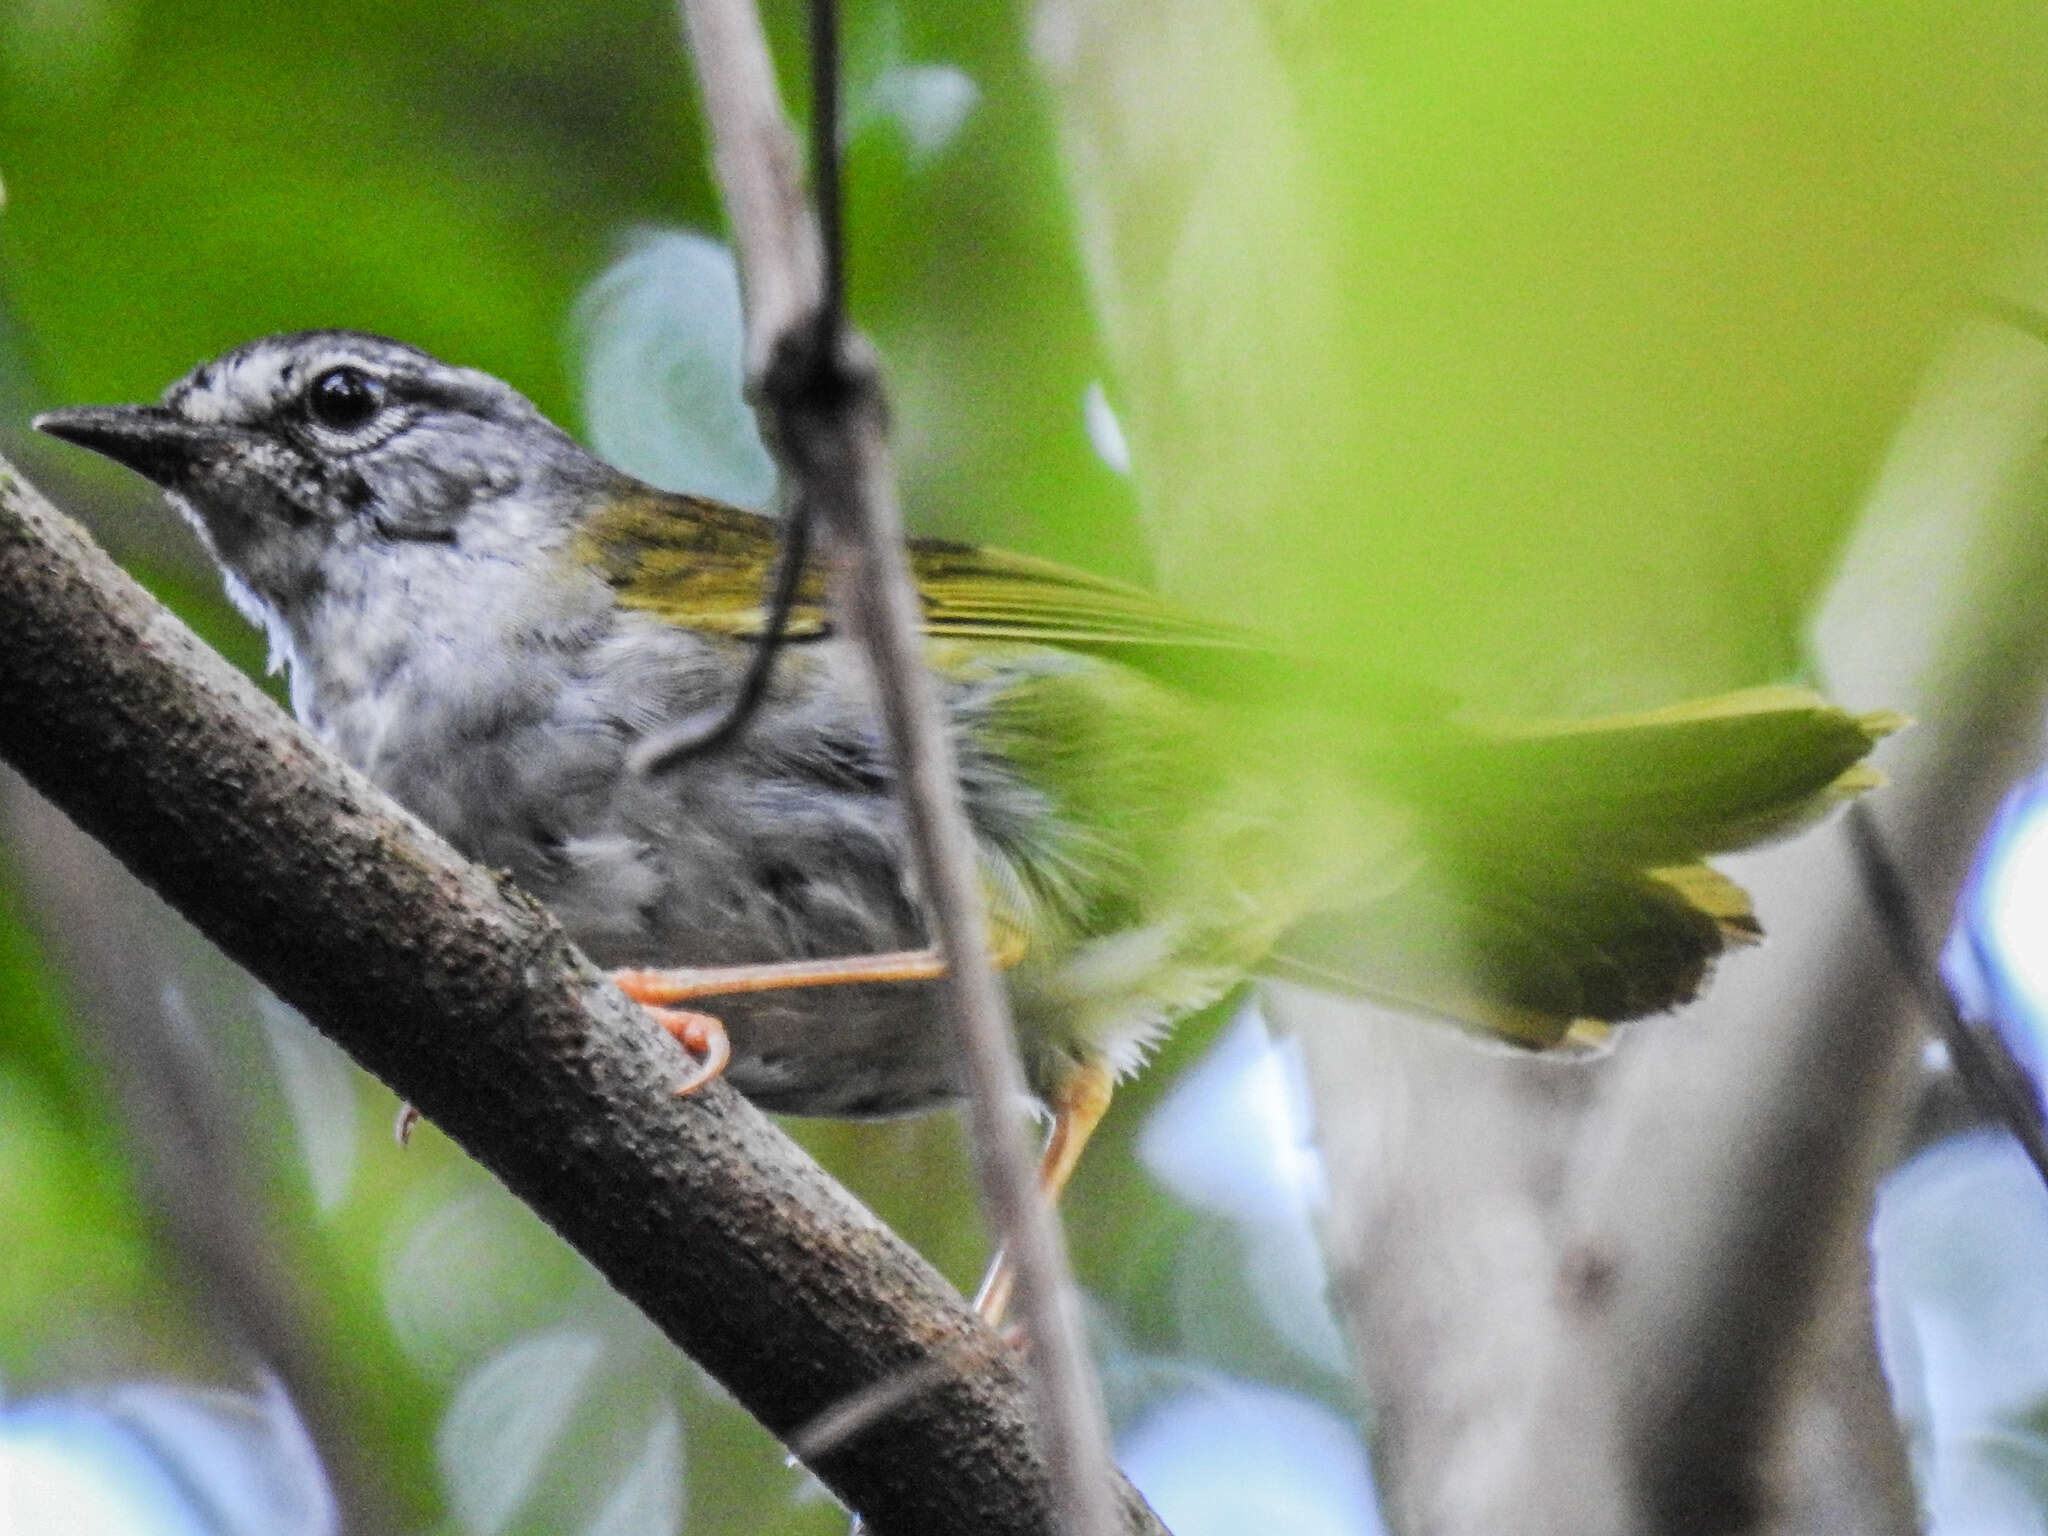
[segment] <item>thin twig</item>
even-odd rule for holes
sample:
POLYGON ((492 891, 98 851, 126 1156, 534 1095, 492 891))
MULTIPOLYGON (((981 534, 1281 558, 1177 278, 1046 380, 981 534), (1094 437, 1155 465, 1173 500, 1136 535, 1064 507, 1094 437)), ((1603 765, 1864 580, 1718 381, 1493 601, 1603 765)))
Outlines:
POLYGON ((824 264, 818 322, 821 347, 828 356, 837 353, 846 312, 846 261, 843 220, 843 183, 841 173, 841 92, 839 34, 836 0, 810 0, 812 114, 811 119, 812 185, 824 264))
POLYGON ((1912 898, 1867 807, 1853 806, 1847 820, 1865 889, 1892 957, 1941 1035, 1955 1070, 1983 1114, 2005 1126, 2026 1154, 2044 1183, 2048 1185, 2048 1134, 2040 1106, 2027 1089, 2025 1073, 2004 1050, 2001 1041, 1964 1018, 1951 991, 1939 975, 1932 949, 1912 898))
POLYGON ((777 563, 771 579, 766 623, 749 660, 748 668, 726 711, 708 727, 700 727, 693 721, 660 736, 634 754, 630 762, 636 772, 652 775, 668 772, 686 762, 715 752, 736 740, 752 721, 767 695, 810 554, 810 520, 800 509, 792 507, 780 522, 777 563))
MULTIPOLYGON (((752 721, 766 697, 808 559, 811 527, 807 503, 791 499, 780 521, 778 561, 770 583, 766 623, 732 703, 707 729, 690 722, 662 737, 636 755, 634 767, 642 773, 659 774, 719 750, 736 740, 752 721)), ((811 0, 812 178, 817 191, 818 219, 826 266, 817 325, 826 351, 836 350, 844 314, 844 274, 839 163, 839 57, 836 7, 832 0, 811 0)))
POLYGON ((992 1351, 1013 1347, 1003 1338, 970 1337, 956 1341, 951 1348, 886 1376, 845 1397, 787 1436, 785 1442, 794 1460, 807 1463, 822 1458, 879 1424, 898 1408, 935 1389, 948 1378, 975 1366, 992 1351))
MULTIPOLYGON (((811 529, 810 506, 801 497, 784 496, 777 566, 771 581, 766 624, 732 703, 707 729, 690 723, 670 732, 636 755, 635 769, 657 775, 716 751, 736 740, 752 721, 766 697, 808 559, 811 529)), ((831 0, 811 0, 812 175, 818 203, 818 242, 822 245, 824 268, 816 319, 822 346, 829 353, 837 349, 844 313, 844 271, 839 164, 839 57, 836 7, 831 0)), ((801 243, 803 219, 784 210, 788 239, 801 243)), ((758 239, 772 240, 774 231, 764 228, 758 239)), ((711 111, 712 89, 706 85, 707 114, 711 111)), ((747 280, 747 262, 740 262, 742 280, 747 280)))
MULTIPOLYGON (((766 38, 752 5, 726 0, 682 0, 681 14, 712 136, 713 164, 735 246, 736 264, 746 306, 747 377, 751 386, 766 375, 774 350, 786 334, 812 322, 823 297, 823 266, 818 229, 801 191, 798 150, 781 106, 766 38)), ((777 423, 763 419, 771 432, 777 423)))
POLYGON ((751 381, 792 500, 807 506, 833 536, 834 600, 868 648, 901 780, 924 895, 947 972, 971 1093, 971 1120, 983 1198, 1000 1239, 1016 1264, 1043 1404, 1048 1450, 1065 1531, 1082 1536, 1113 1530, 1106 1419, 1088 1361, 1058 1225, 1038 1191, 1019 1111, 1027 1088, 991 957, 969 826, 960 800, 953 750, 922 655, 921 616, 907 565, 878 377, 866 348, 837 336, 829 285, 831 266, 797 180, 794 142, 777 97, 767 47, 752 0, 683 0, 682 10, 712 131, 715 167, 731 221, 747 308, 751 381))

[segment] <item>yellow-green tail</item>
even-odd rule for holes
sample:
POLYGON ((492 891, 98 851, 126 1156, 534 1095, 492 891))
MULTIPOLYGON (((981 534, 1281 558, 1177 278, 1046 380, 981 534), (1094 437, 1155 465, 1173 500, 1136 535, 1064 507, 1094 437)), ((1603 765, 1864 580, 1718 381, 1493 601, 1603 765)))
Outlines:
POLYGON ((1762 934, 1745 892, 1700 860, 1799 830, 1845 799, 1881 781, 1862 760, 1878 740, 1905 722, 1891 713, 1852 715, 1801 689, 1767 687, 1633 715, 1537 724, 1497 723, 1429 737, 1374 756, 1374 772, 1422 816, 1427 857, 1414 879, 1392 896, 1306 924, 1282 942, 1269 971, 1439 1014, 1527 1044, 1553 1045, 1579 1021, 1618 1022, 1676 1007, 1697 995, 1717 955, 1762 934))

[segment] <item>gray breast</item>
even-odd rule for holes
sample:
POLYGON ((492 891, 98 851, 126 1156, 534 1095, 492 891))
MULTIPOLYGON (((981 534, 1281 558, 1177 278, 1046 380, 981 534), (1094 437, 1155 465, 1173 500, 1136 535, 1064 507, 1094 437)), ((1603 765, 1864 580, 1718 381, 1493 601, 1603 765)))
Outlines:
MULTIPOLYGON (((391 711, 405 723, 386 734, 371 771, 392 791, 473 858, 506 870, 549 905, 578 944, 602 966, 703 966, 879 952, 920 946, 926 939, 906 876, 906 840, 883 745, 858 688, 846 686, 847 657, 810 647, 785 657, 773 697, 746 735, 727 749, 650 777, 628 766, 634 745, 730 699, 744 651, 627 616, 607 635, 570 647, 532 646, 503 666, 492 687, 472 693, 460 720, 420 697, 391 711)), ((735 1050, 729 1078, 766 1108, 838 1115, 908 1113, 959 1094, 950 1025, 926 985, 817 988, 707 1003, 726 1022, 735 1050)))

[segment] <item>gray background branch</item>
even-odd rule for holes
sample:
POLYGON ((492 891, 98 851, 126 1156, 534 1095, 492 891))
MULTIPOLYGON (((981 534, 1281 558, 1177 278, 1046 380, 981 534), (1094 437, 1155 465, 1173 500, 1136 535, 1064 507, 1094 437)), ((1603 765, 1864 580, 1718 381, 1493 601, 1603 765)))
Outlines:
MULTIPOLYGON (((1634 1028, 1611 1060, 1530 1064, 1318 999, 1281 998, 1284 1014, 1307 1030, 1336 1198, 1327 1232, 1346 1318, 1378 1412, 1378 1457, 1391 1519, 1413 1533, 1918 1530, 1919 1512, 1874 1342, 1867 1233, 1877 1181, 1896 1158, 1908 1123, 1925 1020, 1875 921, 1845 827, 1838 825, 1728 864, 1754 894, 1770 940, 1759 953, 1729 960, 1708 999, 1679 1018, 1634 1028)), ((1867 803, 1933 927, 1951 911, 1983 829, 2009 785, 2038 763, 2048 694, 2048 622, 2037 528, 2048 491, 2039 424, 2048 416, 2048 350, 2007 328, 1968 324, 1931 372, 1816 623, 1816 668, 1849 705, 1894 704, 1920 717, 1882 756, 1893 783, 1867 803)))

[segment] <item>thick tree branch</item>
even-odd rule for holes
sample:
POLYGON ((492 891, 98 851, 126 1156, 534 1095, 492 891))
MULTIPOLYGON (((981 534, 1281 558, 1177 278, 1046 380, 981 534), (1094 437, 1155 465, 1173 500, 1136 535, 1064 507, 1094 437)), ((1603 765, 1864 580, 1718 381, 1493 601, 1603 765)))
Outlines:
POLYGON ((684 0, 682 10, 712 132, 715 167, 734 233, 747 311, 751 383, 784 476, 792 515, 812 518, 832 534, 834 604, 869 650, 887 730, 902 771, 905 805, 927 907, 948 971, 947 983, 971 1090, 971 1121, 984 1203, 1018 1275, 1064 1527, 1072 1536, 1097 1536, 1114 1528, 1106 1418, 1085 1348, 1078 1305, 1057 1220, 1039 1193, 1018 1110, 1027 1093, 1004 992, 995 975, 970 829, 958 790, 954 752, 923 657, 920 607, 904 553, 902 520, 886 443, 884 401, 872 353, 841 325, 820 241, 798 178, 795 142, 783 115, 753 0, 684 0))
MULTIPOLYGON (((816 1460, 817 1475, 884 1532, 1046 1532, 1054 1525, 1022 1372, 939 1276, 735 1093, 718 1084, 684 1101, 671 1094, 685 1061, 570 944, 539 904, 454 852, 339 763, 113 565, 79 529, 0 461, 0 754, 213 940, 420 1108, 543 1217, 771 1430, 785 1435, 876 1380, 939 1357, 956 1365, 943 1384, 816 1460)), ((1123 1489, 1126 1530, 1156 1529, 1134 1492, 1123 1489)))

